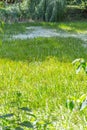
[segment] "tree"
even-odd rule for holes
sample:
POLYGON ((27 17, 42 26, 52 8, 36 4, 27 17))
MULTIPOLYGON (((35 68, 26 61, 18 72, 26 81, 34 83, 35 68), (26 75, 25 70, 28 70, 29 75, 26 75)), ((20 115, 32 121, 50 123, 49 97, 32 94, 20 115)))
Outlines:
POLYGON ((64 18, 65 9, 66 5, 65 7, 66 3, 66 0, 61 0, 63 1, 59 0, 37 0, 39 1, 35 4, 34 0, 33 1, 32 3, 31 1, 30 8, 32 9, 31 14, 32 16, 32 10, 33 12, 33 16, 36 16, 32 18, 34 18, 46 21, 58 21, 64 18))

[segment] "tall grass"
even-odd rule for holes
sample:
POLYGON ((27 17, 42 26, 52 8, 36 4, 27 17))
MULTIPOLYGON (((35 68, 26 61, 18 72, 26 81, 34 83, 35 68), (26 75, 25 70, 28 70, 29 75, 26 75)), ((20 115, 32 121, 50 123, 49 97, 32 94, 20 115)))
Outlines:
MULTIPOLYGON (((77 76, 73 67, 71 63, 74 59, 81 57, 86 58, 86 48, 83 47, 83 42, 77 39, 71 38, 35 38, 37 39, 17 40, 4 42, 0 48, 0 94, 1 92, 0 99, 0 125, 3 129, 21 129, 28 130, 26 129, 45 130, 54 130, 63 129, 82 130, 82 129, 86 130, 84 114, 76 111, 72 114, 71 112, 66 109, 65 105, 66 99, 70 96, 74 96, 78 97, 84 93, 87 90, 86 83, 87 78, 84 73, 81 73, 77 76)), ((86 111, 84 111, 84 112, 86 116, 86 111)))
MULTIPOLYGON (((82 129, 86 130, 86 110, 81 112, 75 111, 72 113, 71 111, 67 111, 66 106, 65 108, 66 99, 71 96, 75 96, 77 98, 87 91, 86 82, 87 78, 85 73, 80 72, 79 76, 75 74, 75 70, 71 63, 75 59, 80 57, 87 58, 86 49, 83 45, 83 41, 73 38, 55 38, 40 38, 23 40, 5 41, 0 47, 0 128, 2 127, 3 130, 7 129, 24 130, 30 129, 41 130, 54 130, 63 129, 82 130, 82 129)), ((86 31, 87 24, 85 22, 83 23, 75 22, 77 23, 58 23, 60 24, 54 23, 40 23, 41 27, 42 26, 61 29, 66 31, 67 27, 71 27, 71 32, 76 32, 76 30, 80 30, 82 32, 86 31)), ((32 24, 27 23, 23 24, 14 24, 6 26, 5 33, 11 34, 22 32, 20 31, 25 31, 25 27, 33 25, 36 26, 38 25, 34 23, 32 24)))

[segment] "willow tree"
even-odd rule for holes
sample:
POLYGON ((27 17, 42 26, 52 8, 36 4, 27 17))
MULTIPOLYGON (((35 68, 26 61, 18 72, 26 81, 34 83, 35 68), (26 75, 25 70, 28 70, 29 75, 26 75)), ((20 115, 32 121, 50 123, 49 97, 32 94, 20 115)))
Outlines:
POLYGON ((59 21, 63 19, 64 17, 65 10, 66 4, 66 0, 40 0, 39 4, 37 5, 35 9, 36 17, 39 19, 41 19, 45 21, 59 21))
POLYGON ((55 1, 50 0, 50 2, 47 8, 46 13, 46 17, 47 21, 59 21, 63 19, 65 14, 66 1, 64 0, 53 0, 55 1))
POLYGON ((35 15, 36 13, 35 14, 36 10, 35 12, 37 5, 38 7, 38 5, 40 1, 41 0, 28 0, 29 2, 29 12, 31 16, 31 18, 35 19, 35 15))

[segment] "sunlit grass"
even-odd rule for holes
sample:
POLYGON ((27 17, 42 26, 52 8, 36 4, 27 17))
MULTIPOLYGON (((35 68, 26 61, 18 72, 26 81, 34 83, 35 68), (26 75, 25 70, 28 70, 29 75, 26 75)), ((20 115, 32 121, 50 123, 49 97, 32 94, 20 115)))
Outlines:
MULTIPOLYGON (((39 122, 38 127, 40 123, 41 125, 42 126, 37 128, 37 130, 68 130, 66 129, 73 130, 86 130, 85 120, 84 115, 86 115, 86 110, 83 112, 85 113, 76 111, 72 113, 67 110, 65 106, 66 102, 66 100, 70 96, 74 96, 78 97, 80 96, 87 91, 87 77, 84 72, 83 74, 82 72, 78 75, 75 74, 75 68, 72 64, 72 61, 77 58, 83 57, 85 60, 87 56, 86 50, 87 49, 83 47, 83 42, 78 39, 70 38, 35 38, 37 39, 17 40, 5 42, 0 47, 0 106, 0 115, 4 115, 10 113, 18 113, 17 106, 21 108, 24 107, 31 108, 35 115, 36 115, 37 119, 32 119, 27 116, 25 116, 25 113, 19 114, 22 122, 27 120, 32 122, 30 123, 32 123, 36 120, 39 122), (18 91, 19 92, 21 93, 20 104, 18 104, 19 100, 17 96, 18 91), (44 124, 48 126, 45 129, 44 124)), ((9 125, 13 127, 10 121, 1 118, 0 125, 6 126, 10 126, 9 125)), ((16 116, 12 118, 13 123, 17 122, 16 120, 16 116)), ((25 127, 24 126, 24 130, 30 129, 25 127)), ((72 26, 76 26, 72 22, 72 26)), ((20 126, 16 123, 16 127, 20 126)))
POLYGON ((68 25, 60 24, 59 26, 62 30, 67 31, 72 31, 73 28, 69 27, 68 25))
POLYGON ((61 29, 68 32, 79 33, 81 33, 86 34, 87 32, 87 28, 86 30, 87 24, 87 23, 82 21, 83 22, 76 22, 62 23, 60 24, 59 27, 61 29))

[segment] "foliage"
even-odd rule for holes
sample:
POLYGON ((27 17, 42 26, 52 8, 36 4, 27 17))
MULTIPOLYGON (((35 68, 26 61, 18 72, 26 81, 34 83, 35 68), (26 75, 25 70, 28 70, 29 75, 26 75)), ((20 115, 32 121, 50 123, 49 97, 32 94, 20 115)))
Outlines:
MULTIPOLYGON (((46 124, 45 123, 43 120, 43 123, 40 123, 40 121, 38 121, 37 117, 34 115, 30 108, 26 107, 21 107, 21 104, 25 102, 25 101, 22 96, 22 93, 21 93, 18 91, 14 93, 15 97, 15 100, 14 100, 10 103, 12 108, 15 109, 14 113, 10 113, 6 114, 0 116, 0 118, 2 121, 0 129, 1 127, 2 129, 3 130, 5 129, 6 130, 10 129, 9 130, 13 129, 18 130, 23 130, 27 128, 29 129, 38 130, 38 128, 42 128, 43 129, 48 127, 44 125, 46 124), (22 118, 27 119, 23 121, 22 122, 22 118), (43 124, 43 128, 42 126, 43 124)), ((28 102, 27 100, 26 102, 28 102)), ((46 125, 48 125, 47 123, 46 125)))
POLYGON ((65 8, 65 4, 66 6, 65 1, 65 0, 60 1, 62 0, 53 0, 55 1, 51 0, 41 0, 39 1, 37 2, 39 3, 35 3, 34 1, 34 6, 32 7, 32 2, 30 5, 31 9, 32 8, 31 15, 32 17, 32 11, 34 14, 36 19, 40 19, 46 21, 59 21, 64 18, 65 8))
MULTIPOLYGON (((87 94, 83 94, 79 99, 76 99, 76 97, 70 97, 68 101, 67 99, 66 106, 67 108, 72 110, 75 109, 79 109, 80 111, 84 110, 87 106, 87 94)), ((74 63, 77 67, 76 72, 77 75, 81 70, 82 68, 85 72, 87 75, 87 67, 86 63, 84 59, 80 58, 81 59, 77 59, 73 61, 73 65, 74 63)))
POLYGON ((2 1, 0 1, 0 8, 3 8, 4 6, 4 2, 2 1))
POLYGON ((79 5, 80 7, 80 5, 86 9, 87 9, 87 0, 67 0, 67 4, 70 5, 79 5))
POLYGON ((3 16, 4 19, 4 16, 7 21, 9 20, 10 21, 17 21, 17 19, 24 19, 29 18, 27 19, 31 18, 36 20, 51 21, 59 21, 63 19, 64 19, 65 11, 66 4, 65 0, 53 0, 55 1, 51 0, 27 0, 25 1, 21 2, 23 3, 16 3, 13 5, 7 5, 5 8, 1 9, 0 8, 1 12, 0 10, 2 16, 3 16))
MULTIPOLYGON (((81 9, 86 9, 87 5, 87 0, 25 0, 27 1, 23 0, 20 3, 20 0, 17 0, 13 3, 15 4, 7 4, 1 3, 0 14, 0 18, 4 20, 5 22, 9 22, 13 23, 11 22, 25 21, 29 21, 31 19, 36 20, 50 22, 48 21, 53 22, 55 22, 60 21, 65 19, 67 15, 67 20, 68 18, 68 13, 72 15, 74 15, 74 13, 71 11, 70 12, 66 10, 68 9, 67 5, 69 5, 70 9, 71 9, 71 5, 75 6, 76 4, 80 9, 80 14, 79 14, 81 17, 80 16, 80 20, 82 16, 81 14, 82 13, 81 9)), ((74 8, 76 17, 78 18, 78 15, 77 16, 78 12, 76 12, 75 8, 74 8)), ((85 13, 87 12, 83 12, 85 13)), ((87 14, 83 14, 85 15, 87 14)), ((85 17, 87 16, 83 16, 85 17)))
POLYGON ((85 8, 86 10, 87 8, 87 0, 82 0, 82 3, 85 8))
POLYGON ((87 68, 85 60, 80 58, 81 59, 77 59, 73 61, 73 64, 77 64, 77 67, 76 72, 77 74, 81 71, 82 67, 87 74, 87 68))

